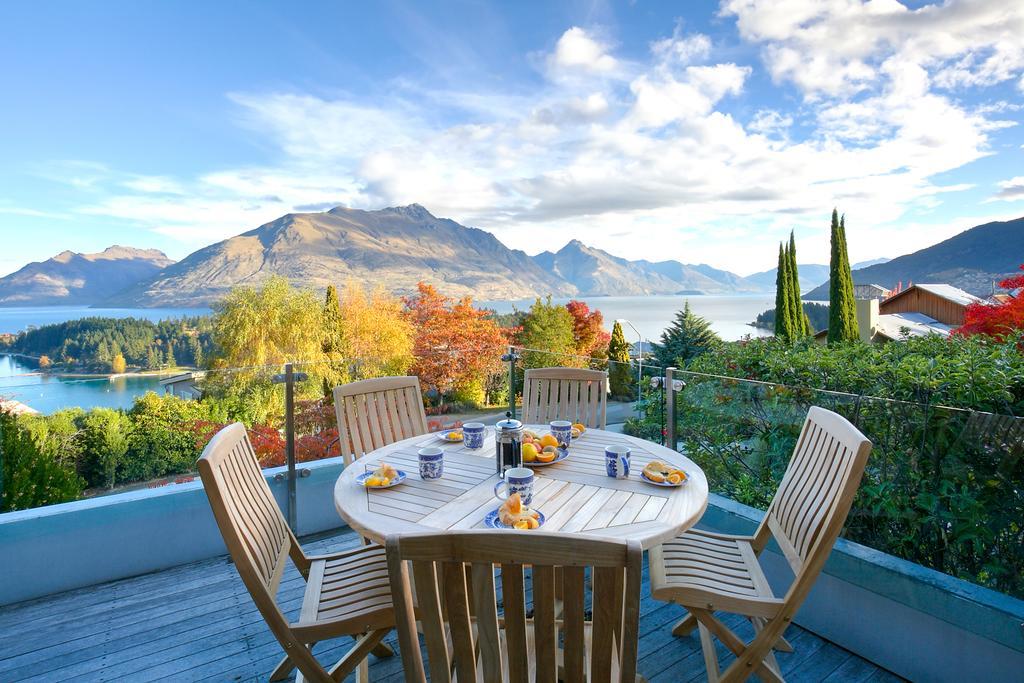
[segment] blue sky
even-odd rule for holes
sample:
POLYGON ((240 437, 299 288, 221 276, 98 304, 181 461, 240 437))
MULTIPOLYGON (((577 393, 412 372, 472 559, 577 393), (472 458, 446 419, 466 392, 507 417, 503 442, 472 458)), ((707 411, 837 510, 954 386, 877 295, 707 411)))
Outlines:
POLYGON ((980 222, 1024 216, 1024 132, 1019 124, 1024 95, 1024 4, 989 0, 899 3, 894 0, 635 2, 202 3, 198 2, 6 3, 0 9, 0 274, 63 250, 96 251, 114 243, 159 248, 174 258, 292 211, 344 205, 367 209, 418 202, 437 214, 492 231, 511 246, 535 253, 576 238, 626 257, 707 262, 745 274, 771 267, 777 241, 796 229, 802 261, 827 262, 827 218, 834 204, 847 214, 852 259, 894 256, 926 246, 980 222))

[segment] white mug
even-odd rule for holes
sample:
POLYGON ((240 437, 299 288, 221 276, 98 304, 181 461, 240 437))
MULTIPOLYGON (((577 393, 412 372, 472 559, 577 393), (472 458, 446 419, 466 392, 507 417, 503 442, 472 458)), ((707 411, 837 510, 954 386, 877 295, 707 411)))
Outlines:
POLYGON ((494 487, 494 495, 503 501, 509 496, 519 492, 524 507, 529 507, 532 501, 534 478, 533 469, 522 467, 507 469, 504 474, 504 479, 497 481, 494 487), (505 492, 498 492, 502 487, 506 488, 505 492))

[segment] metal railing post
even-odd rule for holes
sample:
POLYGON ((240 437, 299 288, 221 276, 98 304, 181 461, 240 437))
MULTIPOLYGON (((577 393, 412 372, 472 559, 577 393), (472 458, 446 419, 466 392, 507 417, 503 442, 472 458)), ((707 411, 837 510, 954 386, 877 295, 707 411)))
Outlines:
MULTIPOLYGON (((297 516, 296 483, 297 479, 295 445, 294 386, 296 381, 304 381, 309 376, 301 372, 295 373, 293 363, 285 363, 283 374, 275 375, 272 379, 273 384, 285 384, 285 444, 287 468, 287 494, 286 517, 289 526, 297 535, 297 516)), ((281 475, 275 475, 276 480, 281 475)))
POLYGON ((665 396, 666 430, 665 435, 666 445, 674 451, 677 447, 677 442, 675 412, 675 387, 674 372, 676 368, 668 366, 665 370, 664 384, 665 396))
POLYGON ((287 515, 288 523, 293 532, 297 532, 296 472, 295 465, 295 439, 294 416, 294 383, 295 379, 293 365, 288 362, 285 366, 285 388, 286 416, 285 431, 287 466, 288 470, 287 485, 288 496, 287 515))

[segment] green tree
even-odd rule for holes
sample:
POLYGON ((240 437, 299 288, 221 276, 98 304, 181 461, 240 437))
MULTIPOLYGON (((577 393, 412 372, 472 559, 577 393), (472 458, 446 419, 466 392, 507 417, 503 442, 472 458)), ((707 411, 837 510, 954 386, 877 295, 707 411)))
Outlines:
POLYGON ((171 368, 175 367, 177 365, 175 357, 173 350, 173 346, 169 341, 165 353, 165 358, 164 363, 166 367, 171 368))
POLYGON ((659 343, 653 345, 653 351, 657 364, 662 367, 676 366, 685 368, 691 360, 707 351, 717 347, 722 341, 711 328, 707 320, 693 313, 687 300, 682 311, 677 312, 673 322, 662 334, 659 343))
POLYGON ((79 419, 79 441, 82 451, 81 473, 90 487, 98 487, 113 488, 117 480, 118 469, 123 466, 123 461, 128 449, 131 424, 127 416, 121 411, 108 408, 94 408, 79 419))
POLYGON ((519 344, 524 347, 523 358, 523 367, 528 368, 558 366, 583 366, 588 362, 575 356, 574 317, 564 306, 553 304, 549 295, 544 302, 538 297, 525 316, 518 338, 519 344))
POLYGON ((323 311, 323 336, 322 349, 330 364, 332 372, 325 374, 322 382, 324 395, 330 396, 334 386, 346 382, 348 378, 348 369, 345 362, 347 355, 344 322, 341 311, 341 303, 335 285, 328 285, 323 311))
POLYGON ((794 232, 791 231, 788 253, 791 282, 790 290, 791 302, 791 310, 794 315, 794 329, 796 336, 808 336, 813 335, 815 331, 807 314, 802 304, 794 232))
POLYGON ((156 351, 154 347, 151 346, 147 349, 145 365, 147 369, 154 370, 159 368, 160 362, 156 351))
POLYGON ((859 336, 851 268, 849 262, 845 233, 845 215, 841 221, 835 208, 832 215, 831 237, 830 286, 830 314, 828 334, 828 343, 833 343, 858 340, 859 336))
POLYGON ((77 499, 81 494, 83 482, 76 472, 77 449, 74 445, 75 429, 71 423, 70 411, 61 411, 53 416, 51 429, 50 418, 42 416, 17 416, 0 410, 0 512, 17 510, 64 502, 77 499))
POLYGON ((775 336, 786 341, 791 341, 795 338, 794 329, 794 316, 791 309, 792 303, 792 297, 789 290, 792 286, 792 279, 789 274, 789 266, 790 262, 782 243, 779 243, 779 249, 776 287, 776 297, 775 336))
POLYGON ((202 369, 205 358, 201 344, 197 335, 190 337, 189 346, 190 353, 194 367, 198 369, 202 369))
POLYGON ((610 394, 614 398, 622 400, 631 400, 634 396, 634 385, 630 359, 630 345, 625 339, 621 325, 617 321, 614 322, 608 349, 610 394))
POLYGON ((126 372, 126 361, 124 355, 120 352, 114 356, 111 362, 111 372, 115 374, 121 374, 126 372))
POLYGON ((108 364, 112 361, 113 357, 110 351, 110 349, 105 339, 101 339, 96 348, 95 357, 98 362, 102 364, 108 364))

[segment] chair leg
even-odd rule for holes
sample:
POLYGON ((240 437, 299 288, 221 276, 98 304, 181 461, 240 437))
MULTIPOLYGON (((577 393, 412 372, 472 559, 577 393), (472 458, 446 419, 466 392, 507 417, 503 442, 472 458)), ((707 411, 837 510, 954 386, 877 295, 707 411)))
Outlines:
POLYGON ((725 683, 736 683, 747 680, 752 673, 765 683, 784 683, 780 673, 772 669, 765 660, 771 652, 771 647, 778 635, 773 633, 774 629, 766 629, 747 644, 720 621, 710 611, 694 607, 689 609, 703 626, 735 654, 737 659, 721 675, 720 682, 725 683))
POLYGON ((271 673, 268 680, 272 683, 275 683, 286 680, 294 669, 295 665, 289 656, 285 655, 275 668, 271 673))
MULTIPOLYGON (((772 649, 782 652, 793 653, 794 649, 783 636, 780 635, 772 649)), ((764 617, 748 617, 754 627, 756 632, 760 633, 761 628, 763 628, 766 623, 764 617)))
POLYGON ((380 642, 375 646, 371 652, 375 657, 384 658, 394 656, 395 653, 392 647, 386 643, 380 642))
POLYGON ((672 635, 677 636, 687 636, 698 626, 698 622, 691 612, 686 615, 686 616, 673 626, 672 631, 672 635))
MULTIPOLYGON (((357 637, 355 644, 328 672, 332 679, 339 682, 343 680, 366 660, 366 658, 374 648, 391 629, 385 628, 375 630, 357 637)), ((367 663, 366 675, 368 681, 368 665, 367 663)))
POLYGON ((702 623, 698 623, 699 633, 702 648, 702 652, 706 668, 708 683, 718 683, 720 673, 717 652, 710 632, 706 626, 702 623))

